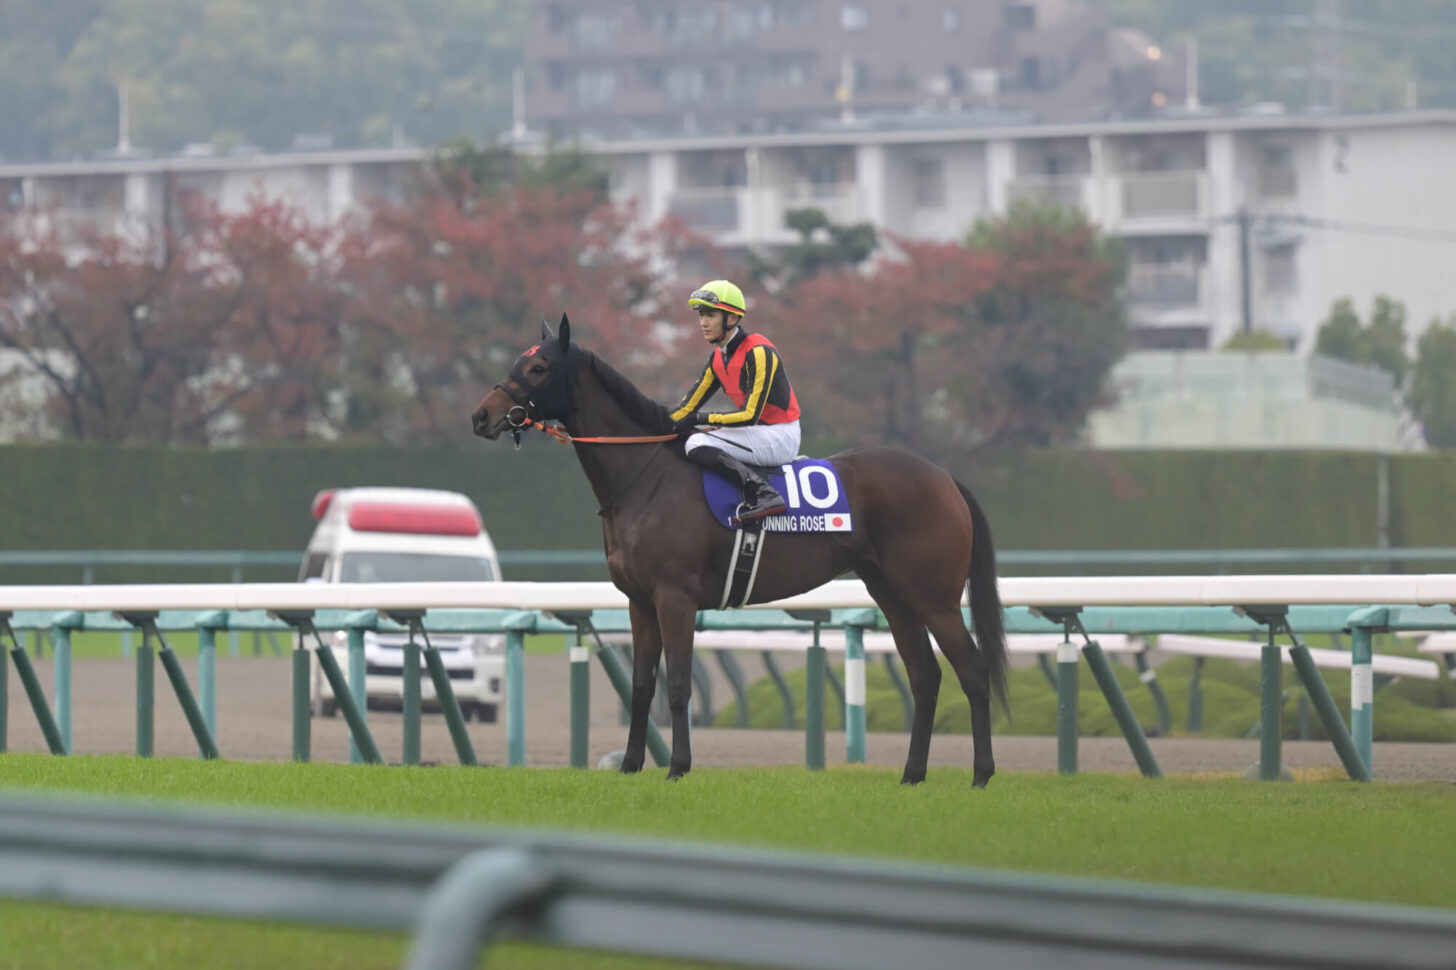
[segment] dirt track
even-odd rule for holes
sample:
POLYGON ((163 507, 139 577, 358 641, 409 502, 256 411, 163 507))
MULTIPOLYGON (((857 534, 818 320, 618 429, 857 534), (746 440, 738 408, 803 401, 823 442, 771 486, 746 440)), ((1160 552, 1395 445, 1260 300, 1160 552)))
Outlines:
MULTIPOLYGON (((240 760, 287 760, 292 754, 290 667, 288 658, 222 658, 218 662, 217 693, 218 744, 225 758, 240 760)), ((78 753, 130 753, 135 751, 135 666, 129 659, 78 661, 73 669, 73 749, 78 753)), ((529 765, 562 766, 569 762, 567 661, 561 656, 527 657, 526 755, 529 765)), ((790 731, 747 731, 699 728, 694 731, 694 767, 803 764, 804 734, 790 731)), ((1154 739, 1151 744, 1164 773, 1241 772, 1258 758, 1257 740, 1154 739)), ((1379 779, 1456 782, 1456 744, 1385 743, 1375 745, 1375 772, 1379 779)), ((160 664, 156 673, 155 755, 195 757, 198 750, 160 664)), ((590 761, 624 745, 626 733, 604 672, 593 664, 590 761)), ((1000 771, 1056 771, 1056 743, 1054 738, 996 738, 997 765, 1000 771)), ((45 751, 45 743, 12 665, 9 674, 8 750, 45 751)), ((1083 739, 1079 746, 1079 769, 1086 772, 1134 772, 1137 765, 1121 739, 1083 739)), ((323 762, 348 760, 347 730, 340 717, 313 720, 313 757, 323 762)), ((1284 764, 1293 769, 1340 765, 1337 754, 1327 742, 1284 742, 1284 764)), ((503 764, 507 757, 504 721, 489 725, 472 723, 469 728, 479 762, 503 764)), ((874 765, 899 769, 906 754, 906 735, 871 733, 867 740, 867 761, 874 765)), ((385 759, 398 762, 402 745, 399 714, 371 711, 368 721, 385 759)), ((426 716, 421 751, 426 761, 454 762, 454 750, 441 717, 426 716)), ((970 766, 970 737, 943 735, 933 739, 930 766, 970 766)), ((831 732, 825 743, 829 763, 844 762, 844 734, 831 732)), ((49 659, 36 663, 48 697, 53 696, 49 659)), ((196 684, 196 661, 183 661, 192 683, 196 684)))

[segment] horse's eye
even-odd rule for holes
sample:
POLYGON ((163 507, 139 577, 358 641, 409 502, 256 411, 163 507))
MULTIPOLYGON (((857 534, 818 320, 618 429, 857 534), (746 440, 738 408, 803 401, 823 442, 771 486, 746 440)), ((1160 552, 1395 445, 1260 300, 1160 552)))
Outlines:
POLYGON ((533 365, 528 369, 529 373, 536 374, 546 373, 547 368, 545 365, 538 363, 533 365))

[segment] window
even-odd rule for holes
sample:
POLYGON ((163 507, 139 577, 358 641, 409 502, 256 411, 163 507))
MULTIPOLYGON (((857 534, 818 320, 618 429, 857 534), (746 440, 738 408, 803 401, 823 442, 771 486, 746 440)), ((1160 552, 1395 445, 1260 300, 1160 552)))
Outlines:
POLYGON ((578 105, 585 106, 595 106, 608 104, 615 94, 617 78, 614 71, 607 69, 582 71, 575 79, 575 92, 578 105))
POLYGON ((691 67, 670 69, 665 76, 665 87, 668 98, 675 103, 695 102, 703 99, 707 86, 706 72, 701 68, 691 67))
POLYGON ((943 207, 945 203, 946 188, 943 162, 938 158, 917 158, 912 163, 912 202, 917 209, 934 209, 943 207))
POLYGON ((868 24, 868 11, 863 7, 852 4, 845 4, 841 10, 841 26, 844 31, 857 31, 865 29, 868 24))
POLYGON ((1298 285, 1296 247, 1290 243, 1269 248, 1265 252, 1264 292, 1269 295, 1290 295, 1297 291, 1298 285))
POLYGON ((1023 4, 1008 4, 1003 7, 1003 20, 1007 29, 1018 31, 1025 31, 1036 30, 1036 9, 1034 5, 1022 3, 1023 4))
POLYGON ((1021 67, 1021 79, 1022 87, 1028 90, 1037 90, 1041 88, 1042 80, 1041 60, 1033 57, 1022 58, 1021 67))
POLYGON ((1293 153, 1290 147, 1282 145, 1271 145, 1263 148, 1262 165, 1260 170, 1259 191, 1263 198, 1288 197, 1298 195, 1298 182, 1293 153))

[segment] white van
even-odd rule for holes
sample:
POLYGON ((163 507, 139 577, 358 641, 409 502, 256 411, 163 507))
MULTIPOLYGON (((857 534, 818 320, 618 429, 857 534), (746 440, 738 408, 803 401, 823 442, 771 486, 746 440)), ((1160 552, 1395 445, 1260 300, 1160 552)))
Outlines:
MULTIPOLYGON (((429 582, 500 581, 501 575, 497 553, 475 505, 461 493, 427 489, 370 487, 324 490, 315 497, 312 511, 317 522, 301 567, 300 582, 429 582)), ((504 670, 504 635, 439 635, 431 635, 430 644, 438 649, 465 720, 497 721, 504 670)), ((365 635, 366 691, 370 707, 399 709, 403 696, 403 650, 409 635, 369 631, 365 635)), ((312 665, 312 712, 332 717, 338 708, 333 692, 314 655, 312 665)), ((439 710, 433 683, 422 661, 421 708, 439 710)), ((345 633, 333 634, 335 655, 347 671, 345 633)))

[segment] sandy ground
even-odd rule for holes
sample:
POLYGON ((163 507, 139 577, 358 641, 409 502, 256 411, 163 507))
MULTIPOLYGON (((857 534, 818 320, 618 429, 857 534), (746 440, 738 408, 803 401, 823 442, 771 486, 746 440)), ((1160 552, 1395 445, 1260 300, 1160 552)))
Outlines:
MULTIPOLYGON (((287 657, 220 657, 218 663, 217 692, 218 745, 224 757, 237 760, 287 760, 292 754, 290 667, 287 657)), ((73 750, 78 753, 134 753, 136 745, 135 668, 132 660, 116 659, 78 661, 73 668, 73 750)), ((528 656, 526 670, 526 758, 530 765, 563 766, 569 762, 568 665, 563 656, 528 656)), ((694 729, 694 768, 804 764, 803 732, 694 729)), ((1165 774, 1200 772, 1242 772, 1259 758, 1258 740, 1153 739, 1151 746, 1165 774)), ((1456 744, 1381 743, 1374 747, 1375 774, 1378 779, 1456 782, 1456 744)), ((160 664, 156 667, 155 755, 196 757, 197 746, 160 664)), ((626 731, 605 673, 593 663, 589 753, 592 762, 625 744, 626 731)), ((1056 743, 1054 738, 1000 737, 995 742, 998 771, 1056 771, 1056 743)), ((45 751, 45 743, 13 665, 8 676, 8 751, 45 751)), ((1138 768, 1124 740, 1084 738, 1079 745, 1079 770, 1086 772, 1134 772, 1138 768)), ((313 719, 312 750, 315 761, 347 761, 347 729, 341 717, 313 719)), ((468 728, 480 764, 503 764, 508 759, 503 715, 496 724, 471 723, 468 728)), ((1330 743, 1285 741, 1284 765, 1296 770, 1341 764, 1330 743)), ((867 740, 867 762, 896 770, 904 764, 908 738, 905 734, 870 733, 867 740)), ((398 713, 371 710, 368 722, 383 755, 392 763, 401 759, 402 732, 398 713)), ((425 761, 454 762, 455 753, 442 717, 426 714, 422 734, 422 756, 425 761)), ((944 734, 933 739, 930 768, 971 765, 971 738, 944 734)), ((831 731, 825 742, 828 763, 845 762, 845 735, 831 731)), ((53 696, 52 666, 48 657, 35 665, 49 698, 53 696)), ((183 661, 195 690, 196 661, 183 661)), ((721 685, 715 696, 720 704, 732 695, 721 685)))

